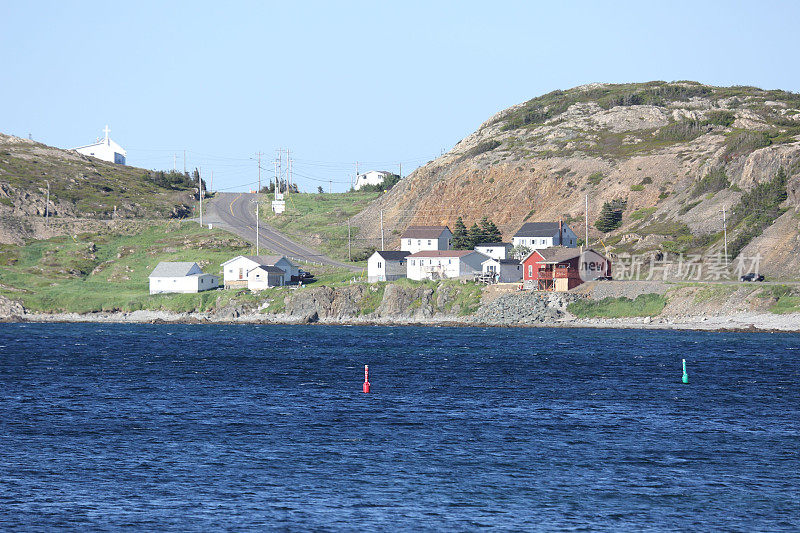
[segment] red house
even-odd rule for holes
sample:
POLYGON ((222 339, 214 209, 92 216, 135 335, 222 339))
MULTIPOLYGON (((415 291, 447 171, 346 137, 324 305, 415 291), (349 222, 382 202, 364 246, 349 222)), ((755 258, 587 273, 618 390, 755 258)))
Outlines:
POLYGON ((531 252, 523 261, 523 280, 533 286, 534 290, 549 291, 566 291, 578 286, 584 282, 600 278, 611 278, 611 263, 606 257, 591 249, 582 252, 578 249, 557 246, 531 252))

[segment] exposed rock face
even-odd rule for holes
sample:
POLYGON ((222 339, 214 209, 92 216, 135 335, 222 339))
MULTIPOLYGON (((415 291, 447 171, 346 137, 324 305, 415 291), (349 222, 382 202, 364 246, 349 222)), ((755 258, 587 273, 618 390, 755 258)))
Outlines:
POLYGON ((0 319, 9 319, 22 317, 25 313, 25 308, 18 302, 10 299, 4 296, 0 295, 0 319))
MULTIPOLYGON (((460 215, 468 227, 483 216, 493 219, 507 241, 525 221, 565 220, 583 238, 584 204, 588 197, 589 241, 611 241, 610 252, 644 253, 660 250, 664 241, 675 241, 684 224, 695 238, 722 231, 722 208, 729 213, 746 191, 773 178, 781 167, 789 174, 789 208, 800 206, 800 96, 789 93, 738 87, 720 88, 691 83, 658 83, 614 85, 595 84, 543 96, 496 114, 444 155, 416 170, 353 219, 361 227, 360 237, 380 238, 380 210, 391 247, 397 247, 399 235, 410 224, 453 224, 460 215), (604 203, 616 199, 627 200, 621 228, 605 235, 593 226, 604 203), (723 171, 730 186, 708 192, 695 190, 696 183, 711 171, 723 171), (616 237, 626 235, 626 243, 614 243, 616 237)), ((763 266, 766 274, 794 276, 800 271, 800 255, 763 266)), ((745 252, 760 251, 765 256, 771 245, 769 240, 758 236, 745 252)), ((722 239, 717 236, 702 245, 704 253, 710 255, 722 250, 722 239)), ((800 235, 796 227, 782 225, 786 240, 795 241, 800 235)), ((732 241, 739 229, 730 227, 728 236, 732 241)))

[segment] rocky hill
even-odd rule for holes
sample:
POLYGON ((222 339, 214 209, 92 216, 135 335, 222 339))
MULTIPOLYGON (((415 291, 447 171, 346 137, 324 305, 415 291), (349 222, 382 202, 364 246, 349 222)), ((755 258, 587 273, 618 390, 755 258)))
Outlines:
POLYGON ((192 187, 184 181, 176 180, 172 183, 165 182, 162 175, 139 168, 112 164, 68 150, 63 150, 16 137, 0 134, 0 243, 19 243, 26 238, 40 238, 66 232, 99 230, 112 219, 184 217, 190 214, 192 187), (48 181, 50 186, 49 222, 45 224, 48 181))
POLYGON ((380 210, 392 245, 396 247, 400 232, 410 224, 453 224, 460 215, 468 225, 486 215, 498 225, 507 241, 524 221, 565 220, 583 238, 585 201, 588 196, 589 243, 617 254, 713 255, 723 250, 723 207, 728 221, 729 256, 763 256, 761 270, 776 277, 797 278, 800 271, 800 234, 797 210, 800 199, 800 94, 749 87, 712 87, 693 82, 654 82, 638 84, 594 84, 547 94, 497 113, 443 156, 416 170, 354 219, 364 238, 379 238, 380 210), (609 224, 595 225, 601 215, 609 224))

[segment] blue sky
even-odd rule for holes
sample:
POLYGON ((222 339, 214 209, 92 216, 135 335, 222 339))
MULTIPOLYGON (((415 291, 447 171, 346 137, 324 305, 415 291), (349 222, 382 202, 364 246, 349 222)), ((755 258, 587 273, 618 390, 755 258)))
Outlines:
POLYGON ((356 168, 396 170, 401 162, 404 175, 450 148, 497 111, 555 89, 564 89, 585 83, 691 79, 715 85, 752 85, 800 92, 800 71, 795 37, 800 2, 399 2, 391 4, 376 2, 4 2, 0 3, 0 131, 64 148, 90 143, 108 123, 114 139, 127 149, 129 164, 146 168, 171 169, 175 154, 181 170, 186 149, 188 167, 214 171, 214 187, 245 191, 256 178, 255 153, 263 151, 264 178, 270 175, 277 148, 291 148, 296 180, 304 191, 332 181, 334 191, 347 189, 356 168))

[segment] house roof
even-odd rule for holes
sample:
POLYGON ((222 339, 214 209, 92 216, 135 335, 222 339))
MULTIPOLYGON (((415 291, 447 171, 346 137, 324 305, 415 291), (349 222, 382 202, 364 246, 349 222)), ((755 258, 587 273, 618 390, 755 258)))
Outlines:
POLYGON ((412 254, 407 257, 411 258, 438 257, 463 257, 470 254, 475 253, 480 253, 473 250, 428 250, 426 251, 422 251, 412 254))
POLYGON ((248 271, 248 274, 254 270, 262 270, 268 272, 268 273, 284 275, 285 271, 278 267, 272 266, 259 265, 259 266, 252 269, 248 271))
POLYGON ((408 251, 376 251, 375 253, 379 254, 384 260, 389 261, 398 261, 404 259, 412 253, 408 251))
POLYGON ((528 255, 523 261, 525 261, 534 254, 537 253, 544 259, 539 263, 546 264, 555 264, 570 260, 590 251, 606 259, 606 257, 592 249, 587 249, 583 251, 578 248, 570 248, 562 246, 555 246, 548 248, 537 250, 528 255))
POLYGON ((193 268, 197 266, 200 267, 194 262, 160 262, 151 273, 148 277, 186 277, 193 268))
POLYGON ((263 266, 273 266, 279 261, 286 257, 279 255, 261 255, 257 256, 237 256, 221 264, 224 265, 223 266, 241 257, 242 257, 263 266))
POLYGON ((514 259, 503 259, 489 258, 486 260, 482 262, 485 263, 491 261, 501 264, 510 264, 519 265, 521 261, 514 259))
POLYGON ((440 236, 445 230, 450 231, 447 226, 409 226, 401 236, 401 238, 406 238, 429 239, 439 238, 440 236))
POLYGON ((549 237, 558 234, 559 230, 559 222, 528 222, 523 224, 521 228, 514 234, 514 237, 549 237))
POLYGON ((485 242, 483 243, 478 244, 474 247, 481 247, 500 246, 509 247, 513 246, 509 243, 499 242, 485 242))

